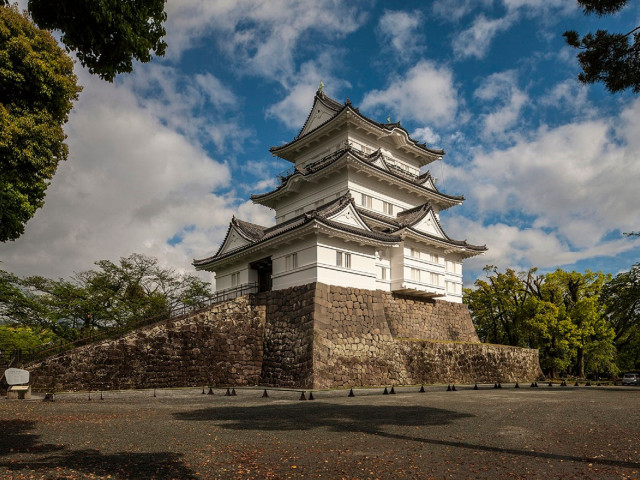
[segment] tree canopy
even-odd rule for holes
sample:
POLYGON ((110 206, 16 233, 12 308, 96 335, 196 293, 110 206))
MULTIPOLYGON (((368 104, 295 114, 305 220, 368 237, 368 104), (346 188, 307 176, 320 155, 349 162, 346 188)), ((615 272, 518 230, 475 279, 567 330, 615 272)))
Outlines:
POLYGON ((102 260, 95 263, 97 269, 76 273, 72 278, 55 280, 40 276, 21 278, 0 270, 0 323, 15 327, 28 327, 37 332, 50 332, 69 341, 88 332, 115 327, 125 327, 131 323, 151 317, 169 316, 171 312, 183 306, 193 306, 201 304, 213 296, 209 284, 190 274, 180 273, 159 264, 156 258, 133 254, 116 263, 108 260, 102 260))
POLYGON ((90 73, 95 74, 108 81, 112 81, 117 73, 132 72, 134 59, 143 62, 148 62, 152 57, 152 52, 159 56, 163 56, 167 46, 163 39, 166 32, 163 26, 166 16, 164 9, 165 0, 55 0, 29 0, 28 9, 35 23, 42 28, 62 31, 61 40, 69 50, 75 52, 81 64, 89 69, 90 73))
MULTIPOLYGON (((611 277, 600 272, 567 272, 561 269, 544 275, 537 274, 537 270, 532 268, 525 272, 517 272, 511 269, 501 272, 494 266, 486 266, 486 279, 478 278, 475 283, 475 289, 466 289, 464 299, 468 305, 481 341, 540 349, 540 366, 551 376, 556 376, 560 373, 570 373, 583 377, 588 374, 615 374, 620 369, 638 367, 637 360, 619 361, 616 328, 618 313, 608 312, 604 299, 619 291, 611 277)), ((629 322, 618 328, 629 335, 629 322)), ((631 343, 637 346, 639 342, 634 338, 631 343)))
MULTIPOLYGON (((582 37, 574 30, 567 31, 563 34, 568 44, 582 51, 577 55, 582 71, 578 76, 579 82, 586 83, 603 82, 606 88, 613 93, 630 88, 636 93, 640 92, 640 25, 627 33, 611 33, 605 30, 598 30, 595 34, 589 33, 582 37)), ((627 5, 628 0, 576 0, 586 14, 595 14, 600 16, 613 14, 619 11, 627 5)))
POLYGON ((46 189, 57 168, 58 162, 67 158, 68 153, 63 126, 81 89, 73 72, 73 62, 48 31, 39 29, 15 7, 1 7, 0 12, 0 171, 0 241, 14 240, 22 234, 26 223, 44 203, 46 189))
POLYGON ((58 30, 62 33, 61 40, 69 51, 75 52, 80 63, 104 80, 113 81, 117 73, 131 72, 134 60, 149 62, 153 54, 163 56, 166 50, 164 22, 167 18, 164 9, 165 0, 29 0, 28 9, 31 17, 18 11, 18 6, 10 6, 10 0, 0 0, 0 168, 3 174, 0 178, 0 242, 14 240, 24 233, 25 225, 44 204, 46 190, 57 169, 58 163, 67 158, 68 153, 63 126, 81 89, 73 72, 73 62, 69 56, 57 43, 48 30, 58 30))

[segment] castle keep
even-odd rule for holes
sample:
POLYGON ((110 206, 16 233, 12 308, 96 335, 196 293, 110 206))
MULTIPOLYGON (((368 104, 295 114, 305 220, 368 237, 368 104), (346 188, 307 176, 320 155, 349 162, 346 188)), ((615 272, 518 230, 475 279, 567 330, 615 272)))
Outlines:
POLYGON ((250 197, 254 202, 274 209, 276 225, 268 228, 233 218, 221 247, 214 256, 193 261, 196 268, 215 272, 217 290, 230 292, 240 286, 255 284, 259 292, 282 289, 317 282, 331 285, 369 289, 462 303, 462 260, 483 253, 487 248, 450 238, 441 226, 439 212, 462 203, 465 198, 440 192, 429 172, 421 173, 422 168, 443 157, 444 151, 430 148, 413 140, 399 123, 378 123, 361 114, 348 100, 342 105, 318 90, 311 111, 297 138, 284 145, 271 148, 272 154, 293 163, 291 170, 283 176, 276 190, 250 197))
POLYGON ((224 301, 177 319, 171 319, 130 332, 117 339, 94 343, 30 366, 35 387, 55 389, 97 389, 211 385, 254 385, 319 388, 398 384, 532 381, 540 375, 537 350, 480 343, 466 306, 462 302, 462 263, 465 258, 483 253, 487 248, 448 237, 440 221, 440 211, 462 203, 465 198, 440 192, 429 172, 420 171, 445 153, 412 140, 399 123, 377 123, 363 115, 347 101, 342 105, 318 91, 305 124, 295 140, 270 150, 273 154, 294 163, 274 191, 252 196, 252 200, 275 210, 276 224, 268 228, 233 218, 223 242, 215 255, 193 261, 197 269, 215 272, 218 294, 224 301))

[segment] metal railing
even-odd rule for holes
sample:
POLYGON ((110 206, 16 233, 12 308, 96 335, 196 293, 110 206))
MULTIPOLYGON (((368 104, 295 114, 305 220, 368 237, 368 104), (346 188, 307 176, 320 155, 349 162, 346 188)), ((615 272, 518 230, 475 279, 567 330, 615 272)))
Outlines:
POLYGON ((216 292, 213 296, 202 301, 192 304, 185 304, 171 309, 169 313, 155 315, 136 320, 130 321, 125 324, 97 330, 93 330, 74 340, 61 340, 54 342, 50 342, 31 349, 17 349, 10 352, 0 349, 0 365, 4 364, 6 369, 13 364, 28 363, 44 359, 84 345, 111 338, 117 337, 142 327, 163 321, 180 318, 219 303, 245 295, 257 293, 258 289, 258 283, 254 282, 216 292))

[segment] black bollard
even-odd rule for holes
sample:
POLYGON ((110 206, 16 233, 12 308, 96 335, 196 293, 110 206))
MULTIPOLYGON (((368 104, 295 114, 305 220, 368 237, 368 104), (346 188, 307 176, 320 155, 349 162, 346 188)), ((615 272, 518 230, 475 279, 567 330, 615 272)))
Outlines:
POLYGON ((515 388, 520 388, 519 384, 517 381, 514 387, 515 388))
POLYGON ((306 401, 307 399, 305 395, 305 394, 304 390, 302 393, 301 391, 301 395, 299 399, 301 401, 306 401))
POLYGON ((423 385, 421 385, 421 387, 419 391, 419 393, 425 393, 425 390, 423 385))
POLYGON ((265 388, 261 398, 269 398, 269 396, 266 389, 265 388))
POLYGON ((236 396, 236 392, 234 387, 233 389, 232 387, 231 396, 236 396))
POLYGON ((534 387, 537 388, 539 387, 537 383, 537 382, 538 381, 534 382, 534 387))
POLYGON ((229 388, 227 388, 225 395, 226 396, 231 396, 231 393, 229 388))
POLYGON ((392 386, 390 392, 388 393, 393 394, 395 394, 396 393, 394 389, 394 386, 392 386))
POLYGON ((498 383, 498 389, 502 389, 502 387, 501 383, 498 383))
POLYGON ((535 385, 533 381, 530 386, 530 388, 535 388, 535 385))
POLYGON ((309 398, 308 399, 310 400, 314 400, 313 392, 310 392, 309 398))
POLYGON ((579 383, 576 381, 574 385, 575 387, 579 386, 579 383))
POLYGON ((355 397, 354 393, 352 388, 351 388, 349 393, 348 396, 349 397, 355 397))
POLYGON ((383 395, 388 395, 389 393, 387 389, 387 387, 385 387, 383 393, 383 395))
POLYGON ((452 385, 448 384, 447 391, 452 391, 451 386, 452 385))
MULTIPOLYGON (((210 386, 209 388, 208 395, 214 395, 214 393, 212 387, 210 386)), ((204 388, 203 391, 204 393, 204 388)))
POLYGON ((492 388, 497 389, 498 388, 498 384, 496 383, 494 383, 494 387, 492 388))
POLYGON ((452 386, 451 390, 454 391, 456 391, 456 389, 455 385, 452 385, 452 386))
POLYGON ((154 387, 153 393, 153 397, 156 398, 156 390, 154 387))
POLYGON ((54 393, 45 393, 45 395, 43 401, 51 402, 55 401, 54 397, 54 393))
POLYGON ((473 390, 479 390, 478 384, 476 382, 473 388, 473 390))
POLYGON ((202 391, 202 395, 205 395, 206 394, 204 385, 202 391))
POLYGON ((591 382, 588 381, 585 385, 586 386, 591 386, 591 382))
POLYGON ((553 387, 553 383, 551 381, 548 383, 548 387, 553 387))

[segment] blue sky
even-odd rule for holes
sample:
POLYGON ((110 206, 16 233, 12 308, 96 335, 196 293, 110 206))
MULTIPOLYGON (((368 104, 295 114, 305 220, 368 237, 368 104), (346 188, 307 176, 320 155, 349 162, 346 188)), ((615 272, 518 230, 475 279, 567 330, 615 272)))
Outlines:
POLYGON ((443 192, 466 195, 465 204, 442 213, 442 224, 450 236, 489 246, 487 254, 465 262, 465 284, 472 284, 485 264, 517 268, 600 270, 617 274, 640 259, 640 241, 623 237, 620 232, 640 230, 640 96, 628 92, 612 95, 598 85, 580 86, 575 50, 565 45, 561 32, 574 28, 582 34, 602 27, 625 33, 640 23, 640 3, 635 2, 614 17, 585 17, 571 0, 463 0, 423 2, 324 1, 254 1, 168 0, 167 54, 108 84, 88 75, 78 64, 76 70, 84 89, 66 128, 70 150, 69 160, 61 164, 48 192, 47 201, 19 240, 0 246, 1 268, 17 273, 65 277, 92 267, 92 261, 122 257, 134 252, 153 255, 180 270, 191 271, 190 261, 213 253, 223 238, 232 215, 261 224, 273 223, 273 213, 248 201, 249 195, 274 188, 276 175, 291 165, 270 155, 267 148, 293 139, 304 121, 321 80, 327 94, 340 101, 349 98, 364 114, 378 120, 401 121, 414 137, 447 151, 443 161, 430 166, 443 192))

